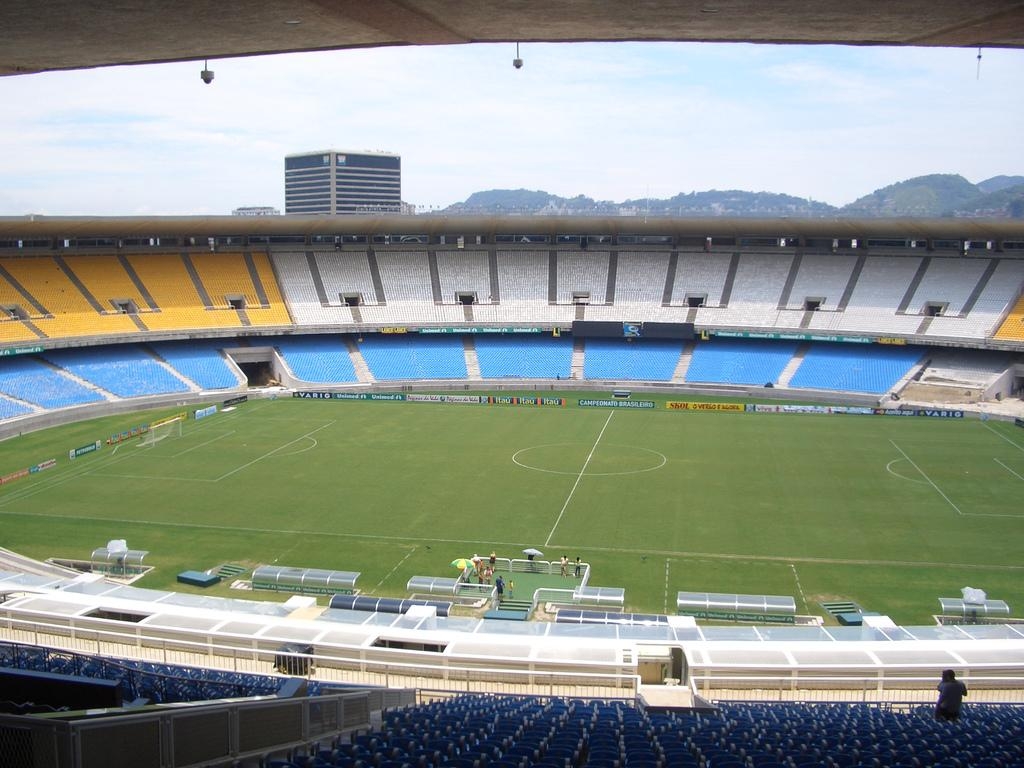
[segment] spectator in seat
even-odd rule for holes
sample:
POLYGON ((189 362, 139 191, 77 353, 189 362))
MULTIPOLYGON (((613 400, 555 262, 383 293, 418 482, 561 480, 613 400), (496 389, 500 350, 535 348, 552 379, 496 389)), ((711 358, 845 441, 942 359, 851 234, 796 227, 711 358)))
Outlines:
POLYGON ((963 698, 967 696, 967 688, 963 682, 956 680, 954 670, 947 669, 942 672, 941 682, 937 686, 939 694, 935 712, 936 719, 943 721, 959 721, 960 713, 963 698))

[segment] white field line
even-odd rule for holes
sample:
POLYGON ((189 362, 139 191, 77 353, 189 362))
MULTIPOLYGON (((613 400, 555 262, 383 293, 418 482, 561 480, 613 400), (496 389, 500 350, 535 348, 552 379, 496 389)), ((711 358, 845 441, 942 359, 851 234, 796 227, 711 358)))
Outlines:
POLYGON ((795 564, 791 562, 790 566, 792 570, 796 585, 803 607, 806 614, 809 610, 805 594, 802 588, 797 570, 795 564))
POLYGON ((666 558, 665 563, 665 575, 664 600, 663 613, 668 614, 669 579, 670 563, 670 558, 666 558))
POLYGON ((89 477, 114 478, 132 480, 165 481, 170 481, 176 483, 215 483, 219 480, 212 478, 186 477, 182 477, 170 475, 162 476, 157 476, 142 474, 112 473, 100 472, 88 472, 89 477))
POLYGON ((890 439, 889 441, 946 502, 954 510, 961 516, 982 517, 1013 518, 1021 519, 1024 515, 1018 514, 980 513, 963 512, 942 490, 894 441, 890 439))
POLYGON ((236 433, 236 430, 230 430, 227 432, 223 433, 208 440, 183 450, 178 453, 172 455, 168 458, 175 459, 187 454, 194 450, 198 449, 236 433))
POLYGON ((82 465, 76 465, 72 462, 56 469, 56 474, 49 474, 42 480, 18 489, 13 489, 10 493, 0 496, 0 508, 4 505, 37 495, 88 474, 92 474, 93 468, 98 462, 102 462, 102 466, 123 462, 135 456, 131 452, 117 457, 112 451, 108 458, 103 455, 82 465))
POLYGON ((889 441, 902 455, 947 503, 953 509, 961 516, 965 514, 931 479, 909 456, 904 450, 897 445, 891 438, 889 441))
POLYGON ((613 409, 609 414, 607 419, 596 439, 571 489, 545 542, 545 546, 549 545, 554 533, 558 526, 590 462, 603 435, 615 412, 613 409))
MULTIPOLYGON (((222 531, 235 531, 258 534, 271 534, 313 536, 346 539, 433 543, 464 545, 478 545, 480 539, 419 538, 407 536, 345 532, 334 530, 316 530, 268 528, 162 520, 146 520, 130 518, 131 525, 187 529, 222 531)), ((59 520, 124 523, 129 519, 91 515, 71 515, 0 510, 0 516, 42 518, 59 520)), ((495 541, 492 545, 511 548, 521 547, 523 542, 511 542, 495 541)))
MULTIPOLYGON (((114 446, 110 454, 90 459, 83 467, 72 462, 57 468, 54 475, 47 471, 45 479, 35 482, 29 487, 14 489, 0 497, 0 506, 34 496, 64 484, 85 475, 116 477, 121 475, 96 472, 95 469, 105 467, 137 457, 136 453, 127 453, 118 457, 117 449, 128 443, 121 443, 114 446)), ((190 435, 209 428, 215 428, 223 424, 223 420, 243 418, 243 410, 236 410, 216 420, 207 420, 191 424, 189 430, 190 435)), ((268 400, 252 404, 244 413, 251 416, 253 411, 267 407, 268 400)), ((161 477, 153 479, 195 481, 195 478, 176 478, 161 477)), ((122 477, 148 479, 143 476, 125 475, 122 477)), ((282 419, 294 423, 294 419, 282 419)), ((261 420, 274 417, 261 417, 261 420)))
POLYGON ((378 583, 370 593, 375 595, 382 586, 418 548, 417 546, 413 546, 407 554, 399 561, 395 565, 378 583))
POLYGON ((981 422, 984 427, 994 434, 1024 453, 1024 446, 1022 446, 1015 441, 999 432, 1000 431, 994 429, 988 424, 984 422, 981 422))
POLYGON ((302 440, 310 438, 316 433, 335 424, 337 420, 333 420, 305 434, 273 449, 254 459, 239 466, 215 479, 214 482, 219 482, 261 461, 274 455, 280 451, 302 440))
POLYGON ((1024 476, 1018 473, 999 459, 994 457, 994 461, 1020 480, 1024 480, 1024 476))
MULTIPOLYGON (((1023 572, 1024 565, 980 563, 952 563, 948 562, 781 556, 678 551, 594 546, 587 545, 588 551, 605 552, 619 555, 628 554, 665 556, 694 562, 703 559, 711 561, 736 561, 792 564, 799 563, 877 567, 945 568, 1023 572)), ((218 531, 235 531, 258 534, 315 536, 332 538, 431 544, 448 544, 464 546, 478 546, 480 539, 435 538, 347 532, 335 530, 264 528, 159 520, 150 521, 134 518, 130 521, 133 526, 141 526, 218 531)), ((124 523, 126 518, 27 512, 0 510, 0 517, 52 518, 58 520, 124 523)), ((493 541, 493 547, 521 548, 525 542, 493 541)))
POLYGON ((893 459, 886 465, 886 469, 892 476, 911 482, 926 485, 928 484, 923 479, 917 478, 907 477, 896 472, 892 468, 893 464, 905 459, 893 459))
MULTIPOLYGON (((155 476, 143 474, 111 473, 100 471, 91 471, 87 473, 91 476, 141 480, 170 481, 178 483, 217 483, 246 468, 256 463, 274 455, 288 447, 303 440, 308 440, 312 443, 305 448, 285 455, 293 455, 311 450, 317 446, 318 442, 311 435, 337 422, 332 421, 305 434, 279 446, 256 458, 216 478, 165 476, 155 476)), ((234 430, 168 458, 176 458, 193 449, 201 447, 232 434, 234 430)))

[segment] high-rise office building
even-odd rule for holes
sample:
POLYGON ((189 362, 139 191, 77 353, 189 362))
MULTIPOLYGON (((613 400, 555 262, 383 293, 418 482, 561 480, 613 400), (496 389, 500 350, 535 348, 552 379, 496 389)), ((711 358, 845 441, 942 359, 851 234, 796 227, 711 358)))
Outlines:
POLYGON ((285 214, 330 214, 399 213, 401 209, 401 156, 380 152, 347 152, 335 150, 326 150, 285 156, 285 214))

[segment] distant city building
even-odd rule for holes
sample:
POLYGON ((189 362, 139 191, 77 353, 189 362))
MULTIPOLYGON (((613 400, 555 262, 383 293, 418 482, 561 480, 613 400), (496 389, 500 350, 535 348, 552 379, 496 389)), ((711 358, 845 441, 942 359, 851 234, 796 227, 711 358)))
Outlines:
POLYGON ((280 215, 280 210, 270 206, 246 206, 237 208, 232 211, 232 216, 276 216, 280 215))
POLYGON ((285 214, 347 214, 400 213, 402 208, 401 191, 401 159, 399 155, 380 152, 347 152, 333 149, 285 156, 285 214))

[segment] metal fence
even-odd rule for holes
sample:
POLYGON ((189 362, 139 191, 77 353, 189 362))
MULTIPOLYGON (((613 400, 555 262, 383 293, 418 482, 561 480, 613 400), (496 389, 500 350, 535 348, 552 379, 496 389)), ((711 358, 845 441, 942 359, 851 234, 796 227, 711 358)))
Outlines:
POLYGON ((286 755, 290 750, 333 739, 340 734, 370 727, 371 713, 389 706, 406 706, 416 703, 414 690, 357 692, 306 698, 226 702, 176 708, 144 708, 138 711, 120 710, 79 719, 63 721, 0 714, 0 763, 7 768, 183 768, 194 766, 256 765, 268 757, 286 755))

